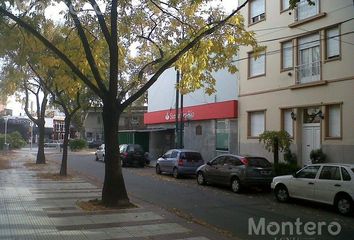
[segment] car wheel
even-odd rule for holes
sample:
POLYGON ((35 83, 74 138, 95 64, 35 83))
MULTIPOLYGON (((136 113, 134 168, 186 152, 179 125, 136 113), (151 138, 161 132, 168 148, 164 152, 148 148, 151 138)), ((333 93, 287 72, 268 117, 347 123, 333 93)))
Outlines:
POLYGON ((121 160, 121 167, 125 167, 126 166, 123 160, 121 160))
POLYGON ((157 164, 155 169, 156 173, 157 174, 161 174, 161 170, 159 165, 157 164))
POLYGON ((280 202, 287 202, 289 199, 289 195, 288 191, 286 187, 282 185, 275 187, 275 195, 276 199, 280 202))
POLYGON ((205 185, 206 183, 204 175, 200 170, 197 174, 197 183, 200 185, 205 185))
POLYGON ((97 155, 96 154, 95 161, 99 161, 99 159, 97 155))
POLYGON ((239 179, 238 178, 234 178, 231 182, 231 188, 233 192, 238 193, 241 191, 241 183, 239 179))
POLYGON ((180 177, 179 173, 177 168, 174 168, 173 171, 173 177, 177 179, 178 178, 180 177))
POLYGON ((338 212, 343 215, 347 215, 351 214, 353 207, 353 203, 352 199, 348 196, 344 195, 341 195, 337 197, 335 202, 335 206, 338 212))

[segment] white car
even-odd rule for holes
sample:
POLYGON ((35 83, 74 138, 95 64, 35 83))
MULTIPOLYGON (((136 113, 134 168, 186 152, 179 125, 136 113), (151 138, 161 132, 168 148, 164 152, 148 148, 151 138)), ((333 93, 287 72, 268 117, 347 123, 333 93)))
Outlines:
POLYGON ((354 195, 354 164, 331 164, 314 164, 306 166, 293 175, 280 176, 273 179, 271 186, 274 191, 276 197, 279 202, 285 202, 291 198, 296 198, 319 202, 332 205, 343 215, 347 215, 351 213, 353 209, 354 195))
POLYGON ((94 159, 97 161, 104 161, 105 149, 105 144, 102 144, 102 145, 98 147, 95 153, 96 158, 94 159))

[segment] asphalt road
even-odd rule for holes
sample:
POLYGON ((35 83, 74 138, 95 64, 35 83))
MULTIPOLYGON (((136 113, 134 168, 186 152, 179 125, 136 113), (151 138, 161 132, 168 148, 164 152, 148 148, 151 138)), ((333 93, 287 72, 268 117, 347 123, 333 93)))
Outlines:
MULTIPOLYGON (((123 172, 127 189, 130 196, 152 203, 181 215, 186 218, 190 218, 218 231, 224 231, 239 239, 289 239, 293 240, 328 239, 338 239, 349 240, 354 239, 354 217, 344 217, 338 214, 329 206, 294 200, 286 204, 277 203, 271 192, 265 192, 260 189, 251 189, 239 194, 234 194, 227 188, 211 186, 199 186, 194 178, 175 179, 167 175, 156 175, 153 168, 124 168, 123 172), (259 234, 255 233, 260 225, 259 234), (293 234, 290 233, 293 227, 293 234), (275 234, 278 230, 280 234, 275 234), (261 224, 264 219, 264 225, 261 224), (281 234, 284 229, 284 235, 281 234)), ((69 168, 102 182, 104 178, 104 162, 95 162, 93 153, 70 153, 68 164, 69 168)), ((55 160, 61 160, 60 154, 51 154, 47 158, 55 160)))

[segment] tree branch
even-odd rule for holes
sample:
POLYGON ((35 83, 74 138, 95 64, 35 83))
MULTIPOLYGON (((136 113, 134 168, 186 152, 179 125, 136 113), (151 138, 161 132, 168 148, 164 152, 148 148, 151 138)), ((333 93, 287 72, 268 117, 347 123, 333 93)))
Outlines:
POLYGON ((57 48, 48 40, 30 25, 21 19, 12 14, 2 7, 0 7, 0 13, 14 21, 20 26, 22 27, 36 38, 41 42, 49 49, 57 55, 61 60, 65 62, 72 71, 96 94, 101 97, 105 95, 81 72, 75 65, 66 55, 57 48))

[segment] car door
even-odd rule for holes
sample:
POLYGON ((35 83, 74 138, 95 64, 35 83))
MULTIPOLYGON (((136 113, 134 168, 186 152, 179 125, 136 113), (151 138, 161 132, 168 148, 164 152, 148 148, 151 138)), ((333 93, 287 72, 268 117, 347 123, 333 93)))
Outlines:
POLYGON ((218 183, 218 184, 222 183, 221 170, 222 167, 224 163, 225 156, 220 156, 218 157, 217 157, 208 164, 206 166, 205 171, 205 175, 208 182, 213 183, 218 183))
POLYGON ((315 191, 314 198, 313 200, 325 203, 332 204, 336 193, 340 191, 346 189, 343 189, 343 184, 340 171, 340 167, 338 166, 325 166, 327 165, 323 166, 319 175, 315 182, 315 191))
POLYGON ((173 150, 170 156, 166 158, 166 167, 167 167, 166 171, 172 173, 175 166, 177 166, 178 153, 179 153, 178 151, 174 150, 173 150))
POLYGON ((237 158, 233 156, 225 156, 223 163, 223 164, 219 169, 220 180, 222 184, 227 185, 231 184, 230 183, 230 180, 232 175, 236 175, 239 176, 240 174, 241 169, 242 168, 238 167, 242 165, 241 161, 237 158))
POLYGON ((168 167, 167 162, 168 164, 168 158, 170 158, 172 151, 173 150, 170 150, 168 151, 159 158, 158 161, 161 171, 165 171, 163 172, 167 171, 168 167))
POLYGON ((319 165, 311 165, 313 166, 308 166, 302 169, 298 172, 297 172, 292 180, 289 185, 288 188, 290 196, 292 197, 311 200, 314 198, 315 180, 321 166, 319 165))

